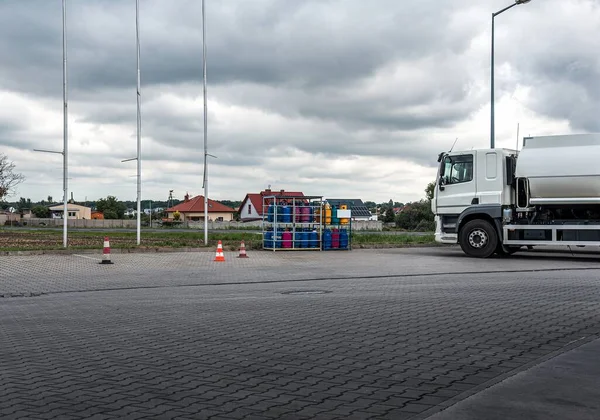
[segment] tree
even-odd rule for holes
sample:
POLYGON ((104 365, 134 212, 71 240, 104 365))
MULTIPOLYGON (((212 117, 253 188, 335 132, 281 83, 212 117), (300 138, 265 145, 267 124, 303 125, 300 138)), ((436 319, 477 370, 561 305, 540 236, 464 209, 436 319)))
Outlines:
POLYGON ((435 231, 434 216, 431 210, 430 203, 428 200, 422 200, 417 202, 408 203, 405 207, 402 212, 397 215, 396 220, 396 227, 403 229, 417 231, 435 231))
POLYGON ((417 202, 407 203, 401 212, 395 217, 396 227, 404 229, 418 231, 431 231, 435 230, 434 216, 431 210, 431 202, 433 198, 436 185, 435 180, 427 185, 425 189, 426 199, 417 202))
POLYGON ((436 183, 437 182, 433 181, 432 182, 428 184, 425 190, 427 200, 429 201, 433 200, 436 183))
POLYGON ((25 177, 21 174, 15 172, 15 166, 13 162, 9 161, 7 156, 1 153, 0 154, 0 202, 6 197, 10 196, 14 194, 16 186, 24 181, 25 177))
POLYGON ((50 215, 50 211, 48 207, 41 205, 37 205, 39 206, 34 206, 32 209, 32 213, 38 218, 48 218, 50 215))
POLYGON ((53 198, 52 196, 48 196, 47 199, 48 203, 51 203, 49 204, 53 203, 53 198))
POLYGON ((394 222, 395 215, 394 211, 392 207, 390 207, 385 211, 385 215, 383 221, 386 223, 390 223, 394 222))
POLYGON ((103 213, 105 219, 123 219, 126 208, 125 204, 120 202, 113 196, 109 196, 105 199, 99 199, 96 203, 96 209, 103 213))
POLYGON ((175 211, 173 214, 173 218, 175 221, 179 221, 180 219, 180 213, 179 211, 175 211))
POLYGON ((20 197, 20 199, 17 205, 18 210, 21 211, 24 209, 31 208, 31 200, 29 199, 25 199, 24 197, 20 197))

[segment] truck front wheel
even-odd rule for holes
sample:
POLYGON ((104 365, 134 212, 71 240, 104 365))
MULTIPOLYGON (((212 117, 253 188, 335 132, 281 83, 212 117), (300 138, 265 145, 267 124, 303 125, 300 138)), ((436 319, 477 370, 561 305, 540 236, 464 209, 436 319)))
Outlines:
POLYGON ((467 223, 460 229, 459 236, 459 243, 464 253, 471 257, 482 258, 489 258, 496 250, 498 242, 498 236, 493 226, 485 220, 476 219, 467 223))

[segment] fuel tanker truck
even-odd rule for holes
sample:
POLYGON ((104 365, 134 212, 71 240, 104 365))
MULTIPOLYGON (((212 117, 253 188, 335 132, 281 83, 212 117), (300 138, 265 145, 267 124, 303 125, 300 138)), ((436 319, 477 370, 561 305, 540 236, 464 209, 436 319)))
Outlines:
POLYGON ((522 151, 503 149, 494 149, 442 152, 438 158, 439 164, 437 182, 431 206, 435 217, 435 240, 444 244, 459 244, 465 254, 472 257, 486 258, 495 254, 509 255, 521 249, 542 246, 600 246, 600 134, 567 135, 524 137, 522 151))

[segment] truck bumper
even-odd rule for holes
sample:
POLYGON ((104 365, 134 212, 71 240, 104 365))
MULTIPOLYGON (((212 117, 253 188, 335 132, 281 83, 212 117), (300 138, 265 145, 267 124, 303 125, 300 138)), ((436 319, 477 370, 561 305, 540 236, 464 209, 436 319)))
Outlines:
POLYGON ((435 224, 436 228, 435 233, 435 242, 443 244, 458 244, 458 234, 454 233, 441 232, 441 219, 439 216, 435 216, 435 224))

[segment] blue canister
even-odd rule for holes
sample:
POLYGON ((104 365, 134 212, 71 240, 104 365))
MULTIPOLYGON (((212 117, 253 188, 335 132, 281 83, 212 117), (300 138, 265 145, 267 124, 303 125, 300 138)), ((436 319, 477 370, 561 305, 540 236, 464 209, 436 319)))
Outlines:
POLYGON ((302 234, 304 233, 299 230, 298 229, 295 233, 294 238, 294 248, 303 248, 302 239, 302 234))
POLYGON ((273 203, 272 205, 271 203, 268 207, 267 221, 272 223, 273 221, 274 223, 274 211, 275 211, 273 203))
POLYGON ((302 232, 301 233, 301 247, 304 248, 309 248, 309 230, 306 230, 306 229, 302 232))
POLYGON ((282 207, 282 214, 283 212, 282 221, 284 223, 291 223, 292 221, 292 211, 291 207, 286 205, 282 207))
POLYGON ((266 233, 265 231, 264 243, 264 247, 267 248, 273 248, 273 232, 271 231, 267 231, 266 233))
POLYGON ((323 248, 324 250, 331 249, 332 247, 332 233, 330 229, 325 229, 323 232, 323 248))
POLYGON ((346 229, 341 229, 340 232, 340 248, 343 249, 348 249, 349 239, 348 233, 346 229))
POLYGON ((314 231, 309 232, 309 247, 312 248, 317 248, 318 246, 318 234, 316 230, 312 230, 314 231))

